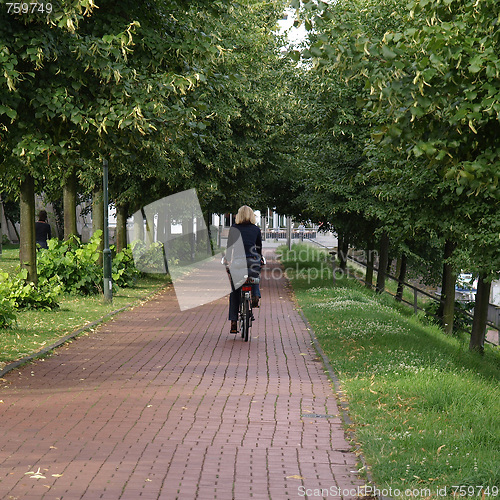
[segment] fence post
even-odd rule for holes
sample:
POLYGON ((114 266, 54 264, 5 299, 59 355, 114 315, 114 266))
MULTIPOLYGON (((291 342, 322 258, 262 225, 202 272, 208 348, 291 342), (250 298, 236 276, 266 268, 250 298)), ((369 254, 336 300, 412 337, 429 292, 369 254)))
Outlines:
POLYGON ((414 292, 414 314, 417 314, 418 311, 417 298, 418 293, 416 287, 413 288, 414 292))

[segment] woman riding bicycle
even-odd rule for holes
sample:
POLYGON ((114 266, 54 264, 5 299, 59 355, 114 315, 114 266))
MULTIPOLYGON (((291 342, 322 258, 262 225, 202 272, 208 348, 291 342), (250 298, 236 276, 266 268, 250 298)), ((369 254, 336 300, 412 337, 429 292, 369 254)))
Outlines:
MULTIPOLYGON (((260 228, 256 224, 256 219, 253 210, 245 205, 239 209, 235 219, 235 223, 230 229, 228 237, 226 258, 230 264, 234 257, 232 252, 237 240, 241 237, 245 253, 247 270, 249 277, 259 277, 260 273, 262 254, 262 240, 260 228)), ((229 302, 229 319, 231 323, 230 333, 237 333, 237 325, 240 296, 240 288, 236 288, 230 293, 229 302)), ((257 284, 252 287, 253 303, 253 307, 258 307, 258 301, 260 297, 260 290, 257 284)))

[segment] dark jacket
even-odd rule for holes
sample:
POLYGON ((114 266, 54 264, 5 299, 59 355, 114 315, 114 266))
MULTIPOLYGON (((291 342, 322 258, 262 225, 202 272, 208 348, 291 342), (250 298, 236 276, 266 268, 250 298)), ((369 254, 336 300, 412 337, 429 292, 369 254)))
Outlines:
POLYGON ((260 265, 262 254, 262 242, 261 231, 259 227, 250 223, 245 224, 233 224, 229 232, 227 246, 228 251, 225 257, 230 261, 241 256, 236 256, 232 255, 232 247, 241 235, 245 253, 246 259, 249 272, 249 276, 258 276, 260 273, 260 265))
POLYGON ((49 223, 45 222, 37 221, 35 224, 35 230, 36 242, 43 248, 47 248, 47 239, 51 239, 51 227, 49 223))
POLYGON ((247 258, 256 259, 260 260, 262 253, 262 242, 261 231, 259 227, 250 223, 245 224, 234 224, 230 229, 228 237, 227 248, 228 248, 234 245, 240 235, 242 239, 247 258))

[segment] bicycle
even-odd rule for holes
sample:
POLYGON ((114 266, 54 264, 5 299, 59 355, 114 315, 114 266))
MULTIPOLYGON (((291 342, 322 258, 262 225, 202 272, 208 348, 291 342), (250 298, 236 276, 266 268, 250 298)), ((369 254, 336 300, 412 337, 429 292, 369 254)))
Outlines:
MULTIPOLYGON (((252 285, 256 285, 260 283, 260 277, 250 277, 246 275, 245 277, 245 281, 240 289, 240 297, 238 315, 238 330, 241 334, 241 336, 246 343, 249 339, 249 332, 254 318, 253 314, 252 299, 252 285)), ((225 255, 220 262, 225 265, 233 292, 235 289, 232 281, 228 263, 225 258, 225 255)), ((260 264, 265 265, 265 259, 263 257, 260 264)))
POLYGON ((253 319, 252 302, 252 286, 259 283, 260 279, 255 277, 247 277, 246 282, 242 285, 240 294, 240 301, 238 318, 239 330, 241 333, 241 337, 247 342, 249 339, 249 333, 253 319))

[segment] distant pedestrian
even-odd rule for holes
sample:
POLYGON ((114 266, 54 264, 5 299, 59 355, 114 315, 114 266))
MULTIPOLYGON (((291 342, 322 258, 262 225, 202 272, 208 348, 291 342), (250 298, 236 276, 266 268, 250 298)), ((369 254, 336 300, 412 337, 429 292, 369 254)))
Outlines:
POLYGON ((36 243, 42 248, 48 248, 47 240, 51 238, 51 227, 47 220, 47 212, 44 210, 39 210, 38 220, 35 224, 36 243))
POLYGON ((302 242, 304 239, 305 227, 303 223, 302 223, 298 226, 300 241, 302 242))

